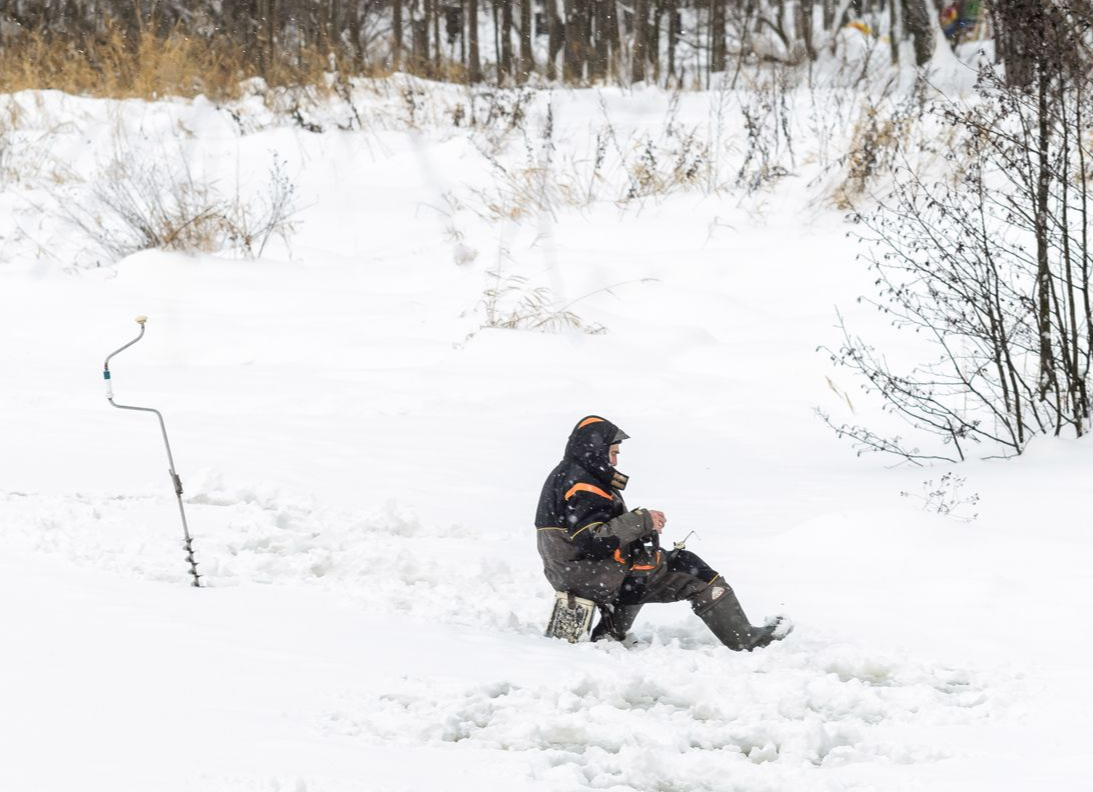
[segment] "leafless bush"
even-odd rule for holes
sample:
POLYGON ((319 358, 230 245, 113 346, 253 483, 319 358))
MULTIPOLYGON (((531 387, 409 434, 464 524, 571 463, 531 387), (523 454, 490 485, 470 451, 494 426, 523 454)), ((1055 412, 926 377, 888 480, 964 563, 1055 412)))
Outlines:
POLYGON ((276 157, 272 162, 264 190, 250 202, 241 199, 237 191, 227 214, 227 238, 230 247, 242 251, 245 256, 251 258, 261 257, 269 241, 274 237, 280 237, 287 245, 299 222, 294 219, 299 210, 296 200, 296 185, 285 171, 285 162, 276 157))
POLYGON ((469 106, 469 123, 474 126, 506 132, 522 129, 527 116, 528 109, 534 100, 536 94, 528 88, 509 89, 501 88, 489 88, 487 89, 473 89, 468 92, 469 106))
POLYGON ((747 90, 739 108, 743 116, 746 139, 744 157, 736 177, 736 185, 751 193, 788 175, 796 166, 790 123, 789 92, 789 79, 786 69, 777 69, 768 77, 747 90))
POLYGON ((626 201, 640 197, 670 194, 678 189, 690 187, 699 182, 704 169, 704 165, 709 159, 707 146, 698 140, 693 130, 679 137, 677 146, 667 152, 668 157, 664 157, 651 137, 647 137, 639 147, 640 155, 630 168, 631 184, 626 196, 626 201))
POLYGON ((833 362, 854 371, 887 411, 913 427, 918 435, 940 439, 942 448, 923 452, 898 438, 887 438, 868 427, 831 424, 860 447, 892 453, 914 462, 925 459, 963 460, 980 444, 991 455, 1021 455, 1032 436, 1072 431, 1079 437, 1089 433, 1091 421, 1090 372, 1093 355, 1093 249, 1089 235, 1091 157, 1086 113, 1093 86, 1085 60, 1073 64, 1058 55, 1089 49, 1070 27, 1059 28, 1040 51, 1033 85, 1011 85, 989 65, 982 65, 976 102, 944 102, 934 109, 939 121, 959 136, 948 163, 954 176, 935 182, 915 167, 893 175, 893 188, 876 209, 856 214, 876 277, 877 296, 867 300, 895 325, 926 338, 925 363, 899 366, 858 336, 846 332, 840 349, 830 352, 833 362))
POLYGON ((225 197, 214 183, 195 178, 186 158, 180 153, 175 157, 152 161, 148 160, 117 157, 94 178, 92 189, 93 206, 60 198, 61 209, 67 218, 115 259, 146 249, 153 248, 196 252, 235 251, 248 258, 261 256, 268 242, 277 235, 287 243, 296 228, 295 186, 284 170, 284 163, 276 158, 271 166, 268 183, 251 199, 245 199, 237 189, 232 197, 225 197))
POLYGON ((900 496, 920 502, 923 510, 964 523, 969 523, 978 519, 978 513, 967 515, 966 510, 974 507, 981 501, 978 493, 965 494, 961 492, 966 482, 966 478, 947 471, 936 484, 933 479, 923 482, 921 493, 901 492, 900 496))

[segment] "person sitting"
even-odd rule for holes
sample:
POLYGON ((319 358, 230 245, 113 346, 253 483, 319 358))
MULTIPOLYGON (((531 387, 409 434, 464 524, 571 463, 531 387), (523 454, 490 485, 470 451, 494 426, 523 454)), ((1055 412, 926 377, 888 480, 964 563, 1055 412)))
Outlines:
POLYGON ((682 548, 663 552, 658 541, 667 521, 662 511, 643 509, 627 510, 622 494, 630 480, 616 469, 621 442, 630 437, 609 420, 592 414, 580 420, 570 434, 562 461, 552 470, 543 487, 536 514, 537 544, 546 577, 556 592, 590 601, 600 610, 600 619, 592 633, 592 640, 611 638, 622 641, 644 604, 686 600, 715 636, 730 649, 750 651, 786 637, 790 626, 779 618, 759 627, 751 625, 734 592, 725 580, 697 555, 682 548))

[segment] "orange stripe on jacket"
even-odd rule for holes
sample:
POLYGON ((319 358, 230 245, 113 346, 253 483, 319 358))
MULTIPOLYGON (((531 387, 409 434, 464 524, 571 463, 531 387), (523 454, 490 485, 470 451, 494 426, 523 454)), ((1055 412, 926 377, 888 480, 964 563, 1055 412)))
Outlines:
POLYGON ((577 483, 571 487, 563 499, 568 500, 579 491, 584 491, 601 496, 609 500, 613 500, 612 495, 593 485, 585 483, 577 483))
POLYGON ((631 568, 632 570, 641 571, 646 571, 656 569, 660 562, 661 558, 661 554, 658 549, 656 558, 655 563, 651 565, 632 565, 631 568))
POLYGON ((589 417, 580 423, 577 428, 581 429, 588 425, 599 422, 603 422, 604 419, 596 417, 589 417))
MULTIPOLYGON (((630 569, 637 571, 643 571, 654 570, 659 566, 661 559, 661 553, 658 549, 655 563, 651 565, 631 565, 630 569)), ((616 549, 613 557, 616 562, 621 564, 626 565, 627 561, 622 554, 621 549, 616 549)))

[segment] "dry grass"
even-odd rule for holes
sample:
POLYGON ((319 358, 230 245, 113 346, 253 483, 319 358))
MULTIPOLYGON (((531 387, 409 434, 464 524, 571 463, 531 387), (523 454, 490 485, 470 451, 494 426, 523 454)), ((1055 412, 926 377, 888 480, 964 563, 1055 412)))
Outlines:
POLYGON ((25 117, 27 110, 15 96, 0 97, 0 188, 13 183, 31 183, 42 177, 46 177, 54 184, 61 184, 72 178, 72 172, 67 163, 53 156, 52 151, 55 136, 65 125, 60 122, 55 122, 44 113, 38 96, 33 98, 37 105, 34 109, 40 123, 39 128, 25 129, 25 117))
POLYGON ((203 93, 217 98, 233 96, 243 72, 239 56, 223 48, 221 52, 199 39, 173 34, 163 38, 145 30, 133 41, 117 28, 108 25, 104 33, 86 41, 26 32, 0 50, 0 91, 11 92, 28 89, 55 89, 74 94, 114 98, 136 97, 150 99, 166 95, 193 96, 203 93))
POLYGON ((866 102, 859 118, 853 127, 849 152, 846 156, 846 178, 834 191, 835 207, 848 211, 854 204, 854 200, 864 193, 871 178, 884 168, 892 158, 902 137, 907 131, 905 123, 897 125, 897 120, 887 115, 882 116, 878 107, 871 102, 866 102))
POLYGON ((704 183, 703 177, 711 157, 708 144, 698 140, 693 131, 684 136, 673 146, 666 150, 648 137, 637 149, 639 153, 635 161, 628 165, 630 187, 626 195, 626 200, 652 196, 666 196, 680 189, 687 189, 704 183))
POLYGON ((933 154, 938 141, 927 141, 916 135, 916 131, 921 131, 921 121, 926 112, 927 101, 924 83, 919 83, 914 90, 897 99, 890 97, 888 88, 878 100, 865 98, 858 119, 853 127, 848 153, 841 160, 846 175, 833 192, 833 200, 836 207, 843 210, 851 209, 859 197, 866 193, 872 181, 881 175, 890 173, 903 165, 903 151, 916 150, 916 156, 933 154))
POLYGON ((545 287, 532 287, 526 277, 515 275, 502 275, 499 266, 497 271, 490 274, 491 283, 484 291, 482 304, 485 314, 484 328, 529 330, 537 332, 556 333, 569 329, 582 333, 595 335, 607 333, 606 328, 598 323, 588 323, 570 309, 576 300, 559 307, 552 292, 545 287))
MULTIPOLYGON (((216 102, 238 98, 244 80, 261 75, 270 86, 309 86, 328 90, 330 72, 344 66, 331 52, 314 47, 292 47, 262 69, 240 44, 225 36, 205 37, 191 35, 178 28, 162 35, 150 25, 132 35, 107 20, 95 36, 86 38, 22 31, 6 40, 0 50, 0 92, 45 89, 54 89, 77 95, 119 99, 130 98, 153 99, 166 96, 192 97, 203 94, 216 102)), ((386 76, 385 69, 357 66, 349 70, 361 76, 386 76)))

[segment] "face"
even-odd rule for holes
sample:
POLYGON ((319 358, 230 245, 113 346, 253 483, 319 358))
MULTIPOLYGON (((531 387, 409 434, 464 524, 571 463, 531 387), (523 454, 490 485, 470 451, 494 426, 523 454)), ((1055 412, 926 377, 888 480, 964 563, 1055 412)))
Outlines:
POLYGON ((612 467, 617 466, 619 451, 620 453, 620 444, 617 443, 610 446, 609 453, 609 461, 612 467))

